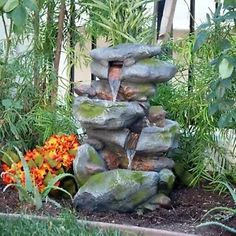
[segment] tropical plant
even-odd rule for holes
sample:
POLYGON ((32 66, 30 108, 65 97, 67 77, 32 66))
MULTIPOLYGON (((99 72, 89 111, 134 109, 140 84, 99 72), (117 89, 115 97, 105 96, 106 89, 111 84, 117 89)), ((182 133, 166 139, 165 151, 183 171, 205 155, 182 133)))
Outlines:
MULTIPOLYGON (((170 60, 177 65, 179 73, 172 81, 166 84, 158 86, 157 91, 157 95, 151 99, 151 104, 163 105, 168 112, 168 116, 173 119, 178 121, 182 129, 182 134, 180 138, 180 148, 173 153, 169 153, 175 158, 176 164, 176 173, 184 184, 189 185, 194 185, 205 182, 213 182, 217 180, 235 182, 235 174, 231 163, 227 156, 235 156, 233 146, 231 152, 225 148, 226 140, 230 138, 231 145, 235 146, 231 136, 228 130, 218 128, 216 116, 212 116, 209 112, 209 85, 214 81, 218 74, 214 67, 209 63, 214 56, 214 38, 212 34, 210 46, 206 45, 194 53, 191 87, 187 78, 186 73, 189 69, 192 55, 191 54, 196 41, 193 35, 182 39, 166 43, 164 46, 171 47, 176 56, 173 58, 169 58, 169 55, 161 55, 166 60, 170 60)), ((210 185, 211 187, 221 191, 225 187, 217 182, 217 186, 210 185)), ((230 133, 235 133, 232 129, 230 133)))
MULTIPOLYGON (((221 207, 216 207, 210 210, 202 217, 202 221, 207 219, 207 217, 212 216, 212 214, 214 219, 214 215, 220 215, 223 222, 228 221, 228 220, 234 218, 232 217, 236 217, 236 189, 232 186, 229 184, 225 182, 219 182, 219 184, 221 184, 225 186, 229 192, 232 197, 233 203, 234 203, 234 207, 230 208, 231 207, 225 207, 219 206, 221 207)), ((233 227, 228 226, 223 223, 221 223, 217 221, 208 221, 206 222, 201 224, 197 226, 199 228, 209 226, 215 226, 220 227, 227 231, 228 231, 233 234, 236 234, 236 229, 233 227)))
POLYGON ((236 28, 236 1, 224 0, 223 3, 219 3, 218 7, 214 13, 212 11, 211 15, 207 14, 208 21, 200 26, 193 49, 194 51, 200 50, 204 47, 208 47, 207 44, 211 44, 212 50, 211 48, 212 54, 209 59, 213 61, 211 63, 217 73, 216 77, 210 82, 210 92, 208 96, 209 102, 209 113, 215 117, 218 121, 218 126, 221 128, 235 128, 236 120, 236 108, 235 104, 236 102, 235 97, 236 85, 235 81, 236 75, 236 62, 235 58, 236 54, 235 50, 236 42, 235 32, 236 28))
POLYGON ((116 0, 107 0, 103 1, 99 0, 78 0, 82 7, 89 17, 86 23, 86 30, 96 38, 101 37, 105 37, 112 45, 116 45, 122 43, 151 43, 154 38, 154 29, 152 28, 153 16, 148 12, 147 7, 148 3, 154 2, 154 0, 132 0, 128 1, 116 0))
POLYGON ((23 178, 24 178, 24 182, 22 182, 22 181, 18 175, 19 174, 13 174, 9 172, 5 172, 1 173, 1 176, 6 176, 6 175, 15 180, 15 183, 11 183, 6 186, 3 191, 5 191, 10 187, 14 187, 18 190, 19 196, 19 200, 23 202, 25 202, 31 204, 37 208, 35 209, 40 209, 43 205, 44 200, 45 201, 50 201, 58 205, 54 200, 50 200, 48 196, 51 190, 59 190, 65 193, 71 197, 72 198, 71 194, 65 190, 55 185, 59 182, 58 181, 66 177, 70 177, 74 178, 73 174, 65 173, 58 175, 50 180, 45 188, 40 192, 39 186, 36 184, 35 179, 32 178, 30 171, 30 169, 27 163, 19 149, 15 147, 16 150, 19 157, 21 161, 24 175, 23 178))
MULTIPOLYGON (((29 170, 32 179, 34 183, 37 187, 40 193, 44 192, 51 180, 60 174, 70 171, 72 167, 72 163, 75 157, 76 152, 79 144, 75 135, 53 135, 46 141, 43 147, 37 147, 31 151, 27 151, 24 157, 24 161, 16 157, 18 156, 13 152, 9 150, 5 152, 1 159, 5 163, 1 165, 4 172, 2 175, 3 182, 6 184, 17 183, 20 181, 23 186, 25 183, 25 176, 24 163, 27 162, 27 171, 29 170), (14 177, 17 176, 17 179, 14 177)), ((57 185, 61 184, 57 181, 57 185)))

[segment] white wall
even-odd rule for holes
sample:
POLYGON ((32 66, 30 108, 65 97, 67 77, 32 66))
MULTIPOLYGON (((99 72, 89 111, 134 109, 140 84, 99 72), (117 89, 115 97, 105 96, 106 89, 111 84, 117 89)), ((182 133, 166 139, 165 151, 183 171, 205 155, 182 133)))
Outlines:
MULTIPOLYGON (((176 8, 174 17, 173 26, 174 29, 189 29, 189 25, 190 17, 189 13, 190 7, 190 0, 177 0, 176 8)), ((206 13, 209 13, 209 7, 213 12, 215 8, 215 0, 196 0, 195 9, 195 18, 196 26, 200 25, 202 22, 206 21, 206 13)))

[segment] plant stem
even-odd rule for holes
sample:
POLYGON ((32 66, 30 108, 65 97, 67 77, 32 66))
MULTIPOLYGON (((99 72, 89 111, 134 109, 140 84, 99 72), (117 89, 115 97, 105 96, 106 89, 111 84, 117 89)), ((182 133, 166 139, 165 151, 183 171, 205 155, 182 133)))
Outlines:
POLYGON ((63 30, 65 15, 66 8, 65 4, 65 0, 61 0, 60 10, 58 22, 57 40, 56 47, 55 58, 54 63, 54 67, 56 75, 57 78, 53 84, 52 91, 52 105, 55 105, 57 97, 58 85, 58 77, 60 58, 61 54, 61 50, 63 38, 63 30))
POLYGON ((39 91, 40 90, 39 85, 40 87, 39 70, 38 57, 39 52, 38 48, 39 38, 39 25, 40 23, 39 12, 37 9, 34 13, 33 25, 34 31, 34 62, 33 69, 34 67, 33 74, 34 84, 35 88, 39 91))
POLYGON ((11 41, 12 27, 12 20, 10 23, 9 34, 7 30, 7 26, 3 13, 2 16, 2 20, 4 27, 5 34, 6 38, 6 50, 4 60, 4 62, 5 68, 8 62, 9 54, 11 45, 11 41))

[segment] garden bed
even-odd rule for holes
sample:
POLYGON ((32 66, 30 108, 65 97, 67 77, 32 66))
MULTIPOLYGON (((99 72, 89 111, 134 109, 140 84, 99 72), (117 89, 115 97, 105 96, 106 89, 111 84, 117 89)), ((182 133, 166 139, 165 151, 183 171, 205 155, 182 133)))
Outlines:
MULTIPOLYGON (((207 191, 202 188, 187 188, 179 187, 175 189, 171 195, 172 205, 170 209, 164 209, 162 208, 151 212, 144 212, 143 214, 133 213, 128 213, 124 214, 112 212, 112 213, 107 212, 101 213, 90 213, 83 211, 75 213, 77 218, 81 220, 85 220, 129 225, 166 230, 187 233, 200 233, 196 230, 196 226, 199 225, 202 217, 207 211, 216 206, 232 206, 233 204, 229 196, 219 196, 218 194, 207 191)), ((0 182, 0 212, 5 213, 22 213, 47 216, 58 216, 66 209, 72 210, 71 200, 60 199, 56 200, 64 207, 60 209, 51 204, 47 203, 42 209, 37 211, 31 207, 26 205, 23 206, 18 200, 18 196, 16 190, 10 189, 3 193, 3 186, 0 182)), ((221 234, 222 230, 218 228, 205 228, 203 232, 201 229, 201 235, 231 235, 228 233, 221 234)), ((236 220, 235 218, 226 224, 236 228, 236 220)))

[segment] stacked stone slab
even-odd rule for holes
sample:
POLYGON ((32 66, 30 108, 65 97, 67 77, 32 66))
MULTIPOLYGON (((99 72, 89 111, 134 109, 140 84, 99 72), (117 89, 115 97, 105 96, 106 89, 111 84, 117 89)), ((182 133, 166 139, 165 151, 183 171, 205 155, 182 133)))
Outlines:
POLYGON ((81 187, 74 199, 74 204, 77 209, 83 209, 99 211, 112 210, 124 212, 131 211, 139 207, 163 205, 159 202, 169 202, 166 196, 171 190, 175 178, 173 173, 174 161, 166 157, 169 150, 177 147, 177 139, 179 128, 177 122, 165 118, 166 113, 161 106, 150 106, 148 99, 156 93, 157 84, 170 80, 176 74, 176 67, 170 63, 159 61, 158 56, 162 50, 158 47, 146 45, 123 44, 115 47, 94 49, 91 53, 92 60, 91 71, 99 80, 93 81, 90 86, 79 86, 75 91, 79 96, 75 98, 73 110, 75 117, 86 131, 87 137, 84 141, 84 145, 79 148, 73 167, 75 175, 81 187), (114 102, 114 95, 111 88, 109 74, 110 66, 115 62, 121 64, 118 92, 114 102))

